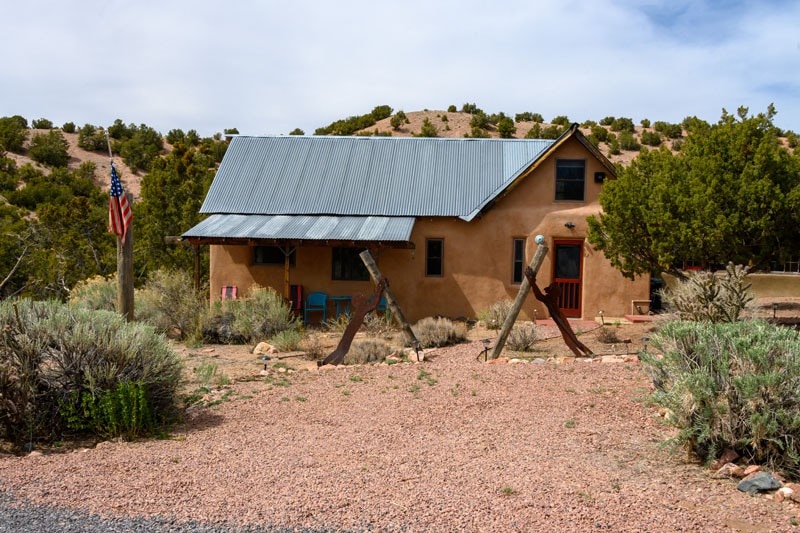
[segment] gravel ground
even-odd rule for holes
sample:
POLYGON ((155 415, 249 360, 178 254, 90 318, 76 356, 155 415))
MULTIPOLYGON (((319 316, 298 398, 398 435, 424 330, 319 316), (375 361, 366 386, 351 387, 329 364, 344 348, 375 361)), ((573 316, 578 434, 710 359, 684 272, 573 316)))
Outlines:
POLYGON ((0 531, 229 531, 233 530, 462 531, 788 531, 799 511, 793 503, 776 503, 763 496, 752 497, 735 490, 735 481, 713 479, 709 472, 658 445, 670 433, 646 399, 652 386, 638 363, 488 364, 476 361, 480 341, 441 350, 426 362, 279 373, 232 385, 226 402, 190 412, 186 424, 174 430, 170 439, 129 443, 105 442, 94 448, 22 457, 0 456, 0 531))

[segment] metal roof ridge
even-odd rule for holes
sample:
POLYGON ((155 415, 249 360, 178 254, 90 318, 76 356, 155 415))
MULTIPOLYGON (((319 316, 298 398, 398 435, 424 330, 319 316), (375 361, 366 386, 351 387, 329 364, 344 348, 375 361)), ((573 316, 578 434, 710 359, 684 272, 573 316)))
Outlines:
POLYGON ((525 143, 547 141, 551 141, 554 139, 534 138, 536 139, 514 138, 484 138, 462 137, 427 137, 405 136, 395 136, 373 135, 367 136, 351 135, 347 136, 331 135, 299 135, 277 134, 267 134, 255 135, 238 134, 229 136, 237 138, 272 139, 276 138, 297 139, 349 139, 362 140, 385 141, 400 141, 407 140, 416 142, 433 141, 443 141, 448 142, 457 141, 480 142, 525 143))

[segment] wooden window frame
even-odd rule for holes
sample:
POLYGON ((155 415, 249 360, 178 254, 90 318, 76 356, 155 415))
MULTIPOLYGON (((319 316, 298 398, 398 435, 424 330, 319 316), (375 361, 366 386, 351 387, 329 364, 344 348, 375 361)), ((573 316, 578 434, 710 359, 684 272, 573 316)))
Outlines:
POLYGON ((587 163, 585 159, 564 158, 555 160, 555 186, 554 197, 555 201, 564 202, 585 202, 586 194, 586 177, 587 163), (562 168, 566 168, 568 164, 574 164, 580 162, 583 168, 583 176, 579 179, 566 178, 560 175, 562 168), (581 182, 580 191, 580 198, 567 197, 567 191, 559 191, 559 184, 565 185, 578 183, 581 182))
POLYGON ((444 238, 426 238, 425 243, 425 277, 436 277, 440 278, 444 276, 444 238), (440 252, 439 257, 431 257, 430 243, 436 242, 440 243, 440 252), (430 262, 433 260, 438 260, 439 266, 439 273, 431 273, 430 266, 430 262))

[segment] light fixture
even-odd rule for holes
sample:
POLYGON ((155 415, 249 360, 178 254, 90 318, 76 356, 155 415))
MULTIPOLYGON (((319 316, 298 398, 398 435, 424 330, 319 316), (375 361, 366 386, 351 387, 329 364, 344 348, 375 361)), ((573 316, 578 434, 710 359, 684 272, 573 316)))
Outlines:
POLYGON ((604 312, 603 310, 599 310, 598 313, 600 317, 601 321, 601 325, 605 326, 604 319, 604 312))
POLYGON ((778 306, 778 304, 776 303, 772 303, 773 317, 773 319, 775 319, 778 306))
POLYGON ((565 223, 564 226, 569 229, 573 229, 575 226, 575 224, 573 222, 569 221, 565 223))

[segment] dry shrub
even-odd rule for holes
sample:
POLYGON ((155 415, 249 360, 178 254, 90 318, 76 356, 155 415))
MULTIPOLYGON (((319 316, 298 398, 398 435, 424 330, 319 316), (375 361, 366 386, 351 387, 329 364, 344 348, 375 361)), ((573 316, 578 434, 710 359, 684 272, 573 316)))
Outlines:
POLYGON ((500 329, 509 313, 513 304, 512 300, 503 300, 493 304, 488 308, 483 310, 479 313, 478 318, 484 325, 487 329, 495 330, 500 329))
POLYGON ((462 342, 466 340, 467 329, 464 323, 455 324, 450 320, 446 318, 436 318, 428 317, 420 320, 412 327, 412 331, 419 342, 421 348, 440 347, 462 342))
POLYGON ((601 326, 598 330, 597 337, 598 341, 607 344, 616 344, 621 342, 620 338, 619 338, 615 329, 610 328, 606 326, 601 326))
POLYGON ((751 284, 745 282, 749 268, 728 263, 725 273, 720 275, 706 271, 691 272, 686 279, 680 282, 675 286, 663 291, 662 295, 665 303, 673 308, 680 320, 717 323, 737 321, 741 313, 753 299, 750 289, 751 284))
POLYGON ((322 359, 325 354, 325 348, 322 341, 322 336, 316 333, 311 333, 304 338, 300 343, 300 349, 304 351, 308 356, 316 360, 322 359))
POLYGON ((354 341, 348 353, 344 359, 344 364, 348 365, 357 364, 363 364, 381 362, 395 350, 386 342, 380 339, 374 338, 366 338, 368 339, 354 341))
POLYGON ((69 304, 75 306, 91 310, 104 310, 114 312, 116 311, 117 297, 117 287, 118 283, 115 275, 108 278, 99 275, 79 282, 70 290, 69 304))
POLYGON ((523 323, 521 324, 515 324, 507 339, 506 344, 510 350, 521 352, 531 351, 537 339, 537 332, 535 324, 531 323, 523 323))

